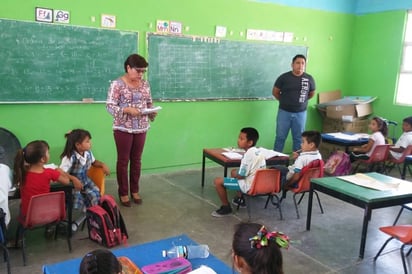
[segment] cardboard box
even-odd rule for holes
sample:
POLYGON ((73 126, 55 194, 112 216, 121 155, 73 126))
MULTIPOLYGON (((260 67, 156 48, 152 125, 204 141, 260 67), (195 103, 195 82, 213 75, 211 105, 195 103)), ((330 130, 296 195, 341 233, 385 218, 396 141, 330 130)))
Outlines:
POLYGON ((342 98, 340 89, 334 91, 319 93, 319 103, 317 106, 317 108, 322 117, 326 117, 335 119, 339 119, 348 122, 352 122, 356 118, 364 118, 368 116, 373 113, 372 105, 371 104, 377 97, 371 97, 365 96, 364 98, 355 96, 342 98))
POLYGON ((368 129, 369 119, 365 118, 355 118, 350 122, 345 122, 340 119, 335 119, 327 117, 325 117, 323 121, 323 123, 322 132, 326 133, 341 132, 365 133, 367 133, 368 129))

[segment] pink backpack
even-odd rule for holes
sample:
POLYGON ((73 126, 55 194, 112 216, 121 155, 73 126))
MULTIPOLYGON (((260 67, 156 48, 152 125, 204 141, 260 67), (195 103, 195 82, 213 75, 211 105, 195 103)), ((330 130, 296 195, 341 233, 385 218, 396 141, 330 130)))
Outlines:
POLYGON ((331 155, 326 162, 324 166, 324 170, 327 175, 332 176, 339 176, 346 175, 350 174, 351 170, 351 165, 350 158, 348 154, 342 151, 338 150, 331 155))

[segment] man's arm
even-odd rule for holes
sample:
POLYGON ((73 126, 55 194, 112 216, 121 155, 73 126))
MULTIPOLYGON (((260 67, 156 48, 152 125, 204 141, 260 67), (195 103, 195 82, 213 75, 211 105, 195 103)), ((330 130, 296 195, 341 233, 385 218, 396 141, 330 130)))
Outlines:
POLYGON ((280 91, 281 93, 280 89, 275 86, 274 85, 272 92, 273 96, 278 100, 280 100, 280 91))

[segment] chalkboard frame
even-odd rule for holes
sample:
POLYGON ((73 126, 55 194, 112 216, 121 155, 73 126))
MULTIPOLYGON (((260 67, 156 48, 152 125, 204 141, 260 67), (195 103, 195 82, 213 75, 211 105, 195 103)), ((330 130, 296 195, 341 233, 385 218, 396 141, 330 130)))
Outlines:
MULTIPOLYGON (((175 35, 155 33, 146 33, 146 43, 147 55, 149 63, 148 78, 151 85, 153 100, 161 102, 186 101, 228 101, 251 100, 273 100, 272 92, 273 83, 280 74, 291 70, 291 66, 292 58, 297 54, 304 54, 306 57, 309 49, 307 45, 299 45, 264 41, 236 40, 222 39, 214 37, 183 35, 175 35), (159 54, 160 52, 165 53, 170 48, 187 49, 187 47, 178 47, 192 42, 197 44, 192 47, 201 46, 193 51, 202 51, 205 44, 207 49, 207 47, 224 44, 232 54, 233 53, 232 44, 235 49, 239 47, 244 50, 260 51, 260 48, 271 49, 275 48, 294 52, 286 57, 279 53, 277 55, 282 55, 283 67, 281 68, 274 65, 276 73, 274 73, 269 76, 265 75, 265 85, 258 93, 250 92, 250 86, 243 87, 250 93, 238 93, 232 96, 232 90, 226 90, 226 96, 217 96, 213 95, 204 97, 198 97, 196 93, 186 92, 183 97, 173 94, 173 87, 169 88, 171 92, 164 90, 160 91, 159 83, 163 81, 163 76, 167 79, 168 75, 176 75, 175 70, 177 70, 181 59, 174 59, 175 63, 167 65, 163 65, 164 69, 159 67, 164 60, 167 62, 170 57, 159 54), (160 45, 163 41, 166 45, 160 45), (158 45, 153 46, 156 42, 158 45), (166 58, 158 57, 162 56, 166 58)), ((209 64, 215 62, 210 59, 205 59, 196 52, 194 58, 185 58, 191 60, 196 59, 208 64, 210 70, 221 65, 209 64)), ((272 72, 270 65, 268 68, 263 69, 263 74, 272 72)), ((257 74, 262 74, 259 67, 254 67, 257 74)), ((241 71, 242 77, 250 77, 241 71)), ((190 52, 190 45, 188 51, 182 50, 180 52, 190 52)), ((260 57, 266 61, 266 55, 260 57)), ((192 89, 198 91, 197 87, 193 86, 192 89)), ((185 84, 179 83, 180 87, 185 84)), ((177 79, 172 78, 170 82, 177 79)), ((166 84, 163 87, 170 81, 165 80, 166 84)), ((233 62, 239 65, 238 61, 233 62)), ((170 76, 174 78, 180 76, 170 76)), ((182 59, 186 56, 181 55, 182 59)), ((234 65, 230 63, 229 67, 234 65)), ((226 79, 221 77, 224 81, 226 79)), ((238 83, 233 81, 231 83, 238 83)))
MULTIPOLYGON (((76 66, 61 66, 64 70, 68 67, 74 72, 73 67, 77 69, 75 73, 68 72, 68 77, 84 77, 86 83, 76 84, 69 82, 68 86, 63 87, 56 84, 57 90, 50 89, 51 83, 33 83, 32 86, 22 85, 26 90, 17 90, 17 96, 13 92, 19 84, 7 85, 8 90, 3 86, 0 90, 0 104, 10 104, 87 103, 105 103, 110 82, 124 73, 123 64, 128 55, 138 52, 139 36, 139 31, 126 31, 115 29, 102 28, 64 24, 48 23, 0 18, 0 28, 8 30, 0 34, 7 42, 9 49, 13 44, 13 39, 23 39, 19 36, 13 37, 12 28, 39 30, 40 34, 32 33, 27 34, 27 40, 35 38, 43 39, 45 49, 53 39, 64 38, 66 43, 52 41, 65 50, 76 49, 78 54, 77 59, 84 63, 86 67, 76 66), (105 45, 115 45, 120 42, 110 42, 117 39, 122 42, 121 46, 110 52, 103 51, 105 45), (85 70, 96 72, 97 77, 92 78, 83 76, 85 70), (81 46, 75 46, 75 42, 70 42, 72 36, 74 41, 84 39, 84 52, 81 46), (48 90, 41 90, 42 85, 47 85, 48 90), (72 89, 73 93, 62 93, 68 90, 72 89), (94 37, 91 43, 89 36, 94 37), (35 92, 31 92, 36 87, 35 92), (74 36, 77 33, 79 37, 74 36)), ((38 58, 38 52, 34 52, 32 60, 26 56, 12 56, 9 62, 17 61, 11 64, 22 67, 23 62, 28 61, 27 73, 35 72, 40 69, 33 64, 38 58)), ((9 81, 13 80, 22 81, 16 76, 20 72, 11 65, 8 72, 6 68, 0 69, 0 80, 9 81)), ((51 66, 45 68, 42 76, 47 80, 52 80, 55 75, 50 73, 58 72, 58 68, 51 66)), ((23 51, 17 46, 6 54, 12 55, 23 51)), ((43 50, 42 55, 48 62, 52 62, 47 55, 47 50, 43 50)), ((0 54, 1 59, 6 62, 8 57, 0 54)), ((65 64, 76 58, 65 59, 65 64)), ((58 74, 61 79, 67 75, 58 74)), ((106 46, 107 50, 112 49, 106 46)))

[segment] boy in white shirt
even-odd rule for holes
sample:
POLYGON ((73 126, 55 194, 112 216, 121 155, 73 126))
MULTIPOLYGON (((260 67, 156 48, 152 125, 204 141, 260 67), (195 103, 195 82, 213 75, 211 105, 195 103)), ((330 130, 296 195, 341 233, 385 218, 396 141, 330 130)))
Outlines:
POLYGON ((250 188, 256 172, 259 169, 266 168, 266 160, 261 150, 255 147, 258 139, 259 135, 256 129, 249 127, 241 129, 237 142, 238 146, 246 151, 241 161, 241 164, 239 170, 233 169, 231 172, 231 177, 219 177, 214 180, 215 187, 222 205, 218 210, 212 212, 212 216, 217 217, 222 217, 232 213, 232 209, 229 203, 226 189, 237 190, 238 192, 238 197, 240 197, 242 192, 246 193, 250 188))
POLYGON ((297 151, 293 153, 293 157, 295 160, 293 164, 287 167, 283 166, 274 166, 281 171, 281 181, 283 190, 282 199, 286 198, 286 193, 288 189, 294 188, 295 183, 299 180, 301 170, 310 163, 315 160, 322 160, 322 156, 319 152, 318 148, 321 142, 321 134, 317 131, 304 131, 302 134, 301 150, 297 151))
POLYGON ((394 146, 390 147, 390 157, 394 158, 395 159, 399 159, 402 155, 403 151, 405 150, 407 146, 412 145, 412 116, 411 116, 404 119, 403 120, 402 127, 403 133, 397 141, 394 146))

